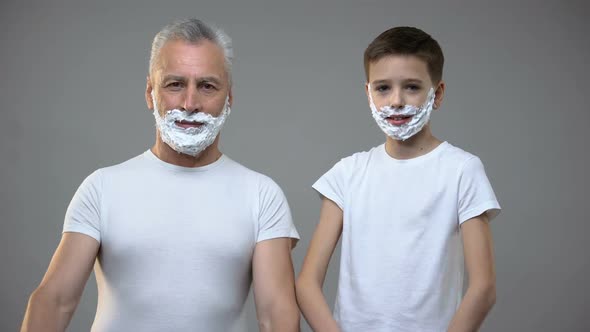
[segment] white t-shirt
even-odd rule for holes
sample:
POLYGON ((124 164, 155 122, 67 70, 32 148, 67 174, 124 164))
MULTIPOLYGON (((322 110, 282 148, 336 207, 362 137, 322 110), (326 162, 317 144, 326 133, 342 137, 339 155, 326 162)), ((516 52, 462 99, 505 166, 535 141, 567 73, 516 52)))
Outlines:
POLYGON ((487 211, 490 220, 499 213, 500 207, 479 158, 445 142, 427 154, 410 160, 396 160, 388 155, 383 144, 368 151, 357 153, 340 161, 312 186, 321 194, 334 202, 343 210, 343 225, 339 282, 334 314, 343 331, 406 331, 410 332, 445 331, 461 301, 464 275, 464 260, 460 224, 487 211))
POLYGON ((133 331, 246 331, 244 307, 252 280, 251 269, 253 251, 257 242, 278 237, 299 238, 284 194, 275 182, 269 178, 246 168, 224 155, 212 164, 195 168, 180 167, 161 161, 150 150, 119 165, 97 170, 82 182, 67 210, 63 231, 83 233, 96 239, 101 245, 95 268, 98 291, 98 305, 92 332, 133 331))

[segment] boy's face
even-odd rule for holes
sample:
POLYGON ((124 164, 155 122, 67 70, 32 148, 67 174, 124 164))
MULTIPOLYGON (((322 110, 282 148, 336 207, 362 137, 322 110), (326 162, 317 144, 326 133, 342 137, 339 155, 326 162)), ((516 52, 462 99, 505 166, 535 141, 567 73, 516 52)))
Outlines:
MULTIPOLYGON (((424 105, 431 87, 435 90, 434 110, 440 106, 444 89, 444 83, 441 82, 434 86, 427 68, 427 63, 418 57, 411 55, 388 55, 369 65, 369 81, 366 85, 367 96, 370 93, 376 108, 379 109, 384 106, 389 106, 393 108, 399 108, 409 104, 418 107, 424 105)), ((410 119, 406 119, 402 121, 388 118, 387 121, 392 125, 399 126, 410 121, 410 119)))

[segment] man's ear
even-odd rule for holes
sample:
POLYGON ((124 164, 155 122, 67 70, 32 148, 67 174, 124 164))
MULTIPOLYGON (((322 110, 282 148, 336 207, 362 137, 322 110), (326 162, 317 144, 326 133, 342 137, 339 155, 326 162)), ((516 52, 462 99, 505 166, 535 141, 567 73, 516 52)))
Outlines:
POLYGON ((146 85, 145 96, 146 102, 148 109, 153 110, 154 108, 153 100, 152 95, 153 88, 149 74, 146 78, 146 85))

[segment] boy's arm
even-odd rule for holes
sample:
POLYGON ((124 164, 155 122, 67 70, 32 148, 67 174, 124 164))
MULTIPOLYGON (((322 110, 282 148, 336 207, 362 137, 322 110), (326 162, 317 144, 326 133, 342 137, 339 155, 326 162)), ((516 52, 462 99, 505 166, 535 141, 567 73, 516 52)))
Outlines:
POLYGON ((496 298, 495 281, 495 275, 492 238, 487 216, 484 212, 484 214, 466 221, 461 225, 461 229, 464 248, 465 261, 469 279, 469 283, 467 291, 456 313, 449 326, 448 332, 470 332, 477 331, 483 322, 486 316, 493 306, 496 298))
POLYGON ((275 238, 259 242, 255 248, 253 258, 253 276, 254 296, 260 331, 268 332, 273 331, 299 331, 300 315, 295 296, 294 273, 291 257, 291 251, 294 241, 290 238, 275 238))
POLYGON ((30 297, 22 326, 20 332, 49 331, 65 331, 79 301, 91 271, 100 246, 99 242, 92 237, 79 233, 73 233, 65 232, 44 277, 40 284, 30 297))
POLYGON ((314 233, 300 273, 296 283, 297 297, 298 302, 303 314, 307 321, 314 331, 341 331, 333 317, 330 309, 322 292, 322 288, 330 259, 342 232, 343 218, 342 210, 332 201, 324 197, 322 203, 319 223, 314 233))

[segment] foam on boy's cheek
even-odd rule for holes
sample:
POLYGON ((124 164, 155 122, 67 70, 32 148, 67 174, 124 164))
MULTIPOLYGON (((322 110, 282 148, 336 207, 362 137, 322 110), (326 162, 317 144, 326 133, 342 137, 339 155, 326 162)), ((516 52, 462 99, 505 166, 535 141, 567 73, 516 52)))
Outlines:
POLYGON ((393 108, 388 105, 381 107, 378 112, 372 97, 372 92, 370 82, 368 86, 369 99, 372 116, 384 133, 397 140, 406 140, 420 131, 428 121, 433 107, 435 94, 433 88, 430 89, 425 102, 421 107, 410 105, 405 105, 401 108, 393 108), (412 116, 410 121, 401 125, 394 125, 388 122, 386 119, 393 116, 412 116))

